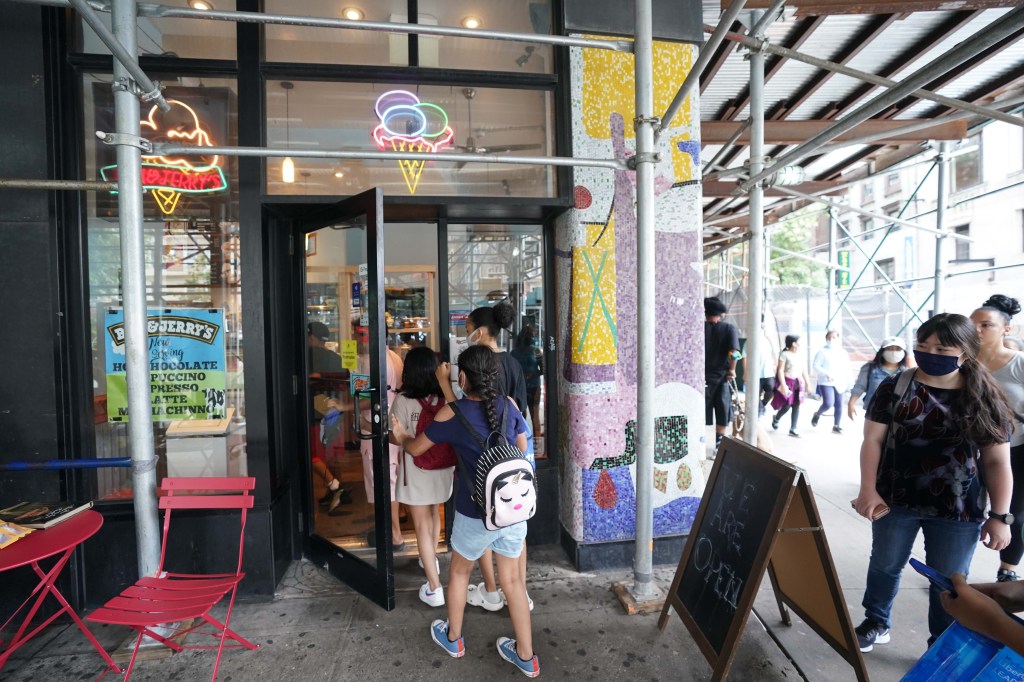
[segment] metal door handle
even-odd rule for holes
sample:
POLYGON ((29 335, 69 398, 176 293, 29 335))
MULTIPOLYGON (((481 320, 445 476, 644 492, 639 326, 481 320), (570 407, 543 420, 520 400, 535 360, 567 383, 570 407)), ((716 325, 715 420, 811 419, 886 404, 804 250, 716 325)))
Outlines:
POLYGON ((371 440, 380 435, 381 431, 382 423, 380 404, 379 400, 375 400, 375 396, 379 394, 379 389, 375 388, 367 388, 369 389, 359 390, 354 393, 354 408, 356 416, 356 435, 359 440, 371 440), (360 407, 360 401, 361 397, 365 397, 370 402, 370 417, 371 427, 369 432, 364 432, 362 426, 363 413, 360 407))

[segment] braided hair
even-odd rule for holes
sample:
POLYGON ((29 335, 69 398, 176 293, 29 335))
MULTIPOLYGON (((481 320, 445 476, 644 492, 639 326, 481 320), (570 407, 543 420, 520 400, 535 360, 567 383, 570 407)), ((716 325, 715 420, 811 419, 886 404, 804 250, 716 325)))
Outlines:
POLYGON ((480 399, 488 425, 492 431, 500 431, 500 424, 497 411, 499 365, 494 352, 486 346, 470 346, 459 355, 458 362, 459 370, 465 374, 467 385, 464 389, 467 393, 471 393, 480 399))

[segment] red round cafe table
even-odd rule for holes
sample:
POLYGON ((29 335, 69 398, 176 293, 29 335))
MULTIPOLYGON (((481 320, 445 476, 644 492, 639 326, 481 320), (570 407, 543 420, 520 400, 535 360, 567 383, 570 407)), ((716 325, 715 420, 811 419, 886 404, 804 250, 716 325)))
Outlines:
POLYGON ((95 534, 103 525, 103 516, 96 511, 86 510, 69 519, 44 530, 36 530, 0 551, 0 573, 29 565, 41 580, 22 604, 0 628, 0 634, 31 601, 27 615, 11 641, 0 640, 0 670, 13 652, 41 631, 63 613, 67 613, 112 670, 120 670, 56 587, 55 582, 77 546, 95 534), (32 630, 26 631, 47 595, 51 595, 60 603, 61 608, 32 630), (56 562, 48 569, 41 567, 39 562, 56 556, 56 562))

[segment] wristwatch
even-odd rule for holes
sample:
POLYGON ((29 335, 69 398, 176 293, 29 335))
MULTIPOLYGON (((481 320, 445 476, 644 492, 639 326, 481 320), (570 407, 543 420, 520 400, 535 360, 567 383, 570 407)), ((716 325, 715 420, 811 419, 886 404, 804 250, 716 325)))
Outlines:
POLYGON ((996 519, 1008 525, 1012 525, 1014 523, 1015 519, 1014 515, 1010 512, 1003 514, 999 514, 992 512, 994 511, 989 510, 987 514, 988 518, 996 519))

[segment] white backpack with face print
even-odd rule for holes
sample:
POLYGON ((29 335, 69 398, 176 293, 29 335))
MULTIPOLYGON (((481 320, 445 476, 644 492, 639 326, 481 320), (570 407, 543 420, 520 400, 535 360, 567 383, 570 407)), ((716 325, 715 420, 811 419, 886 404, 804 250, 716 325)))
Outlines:
POLYGON ((458 457, 460 473, 469 488, 472 499, 480 513, 486 529, 495 530, 526 521, 535 515, 537 504, 536 475, 533 468, 518 447, 509 443, 505 436, 508 413, 513 407, 506 398, 499 432, 491 432, 485 441, 471 425, 455 403, 451 404, 452 410, 482 449, 474 475, 469 472, 461 456, 458 457))

